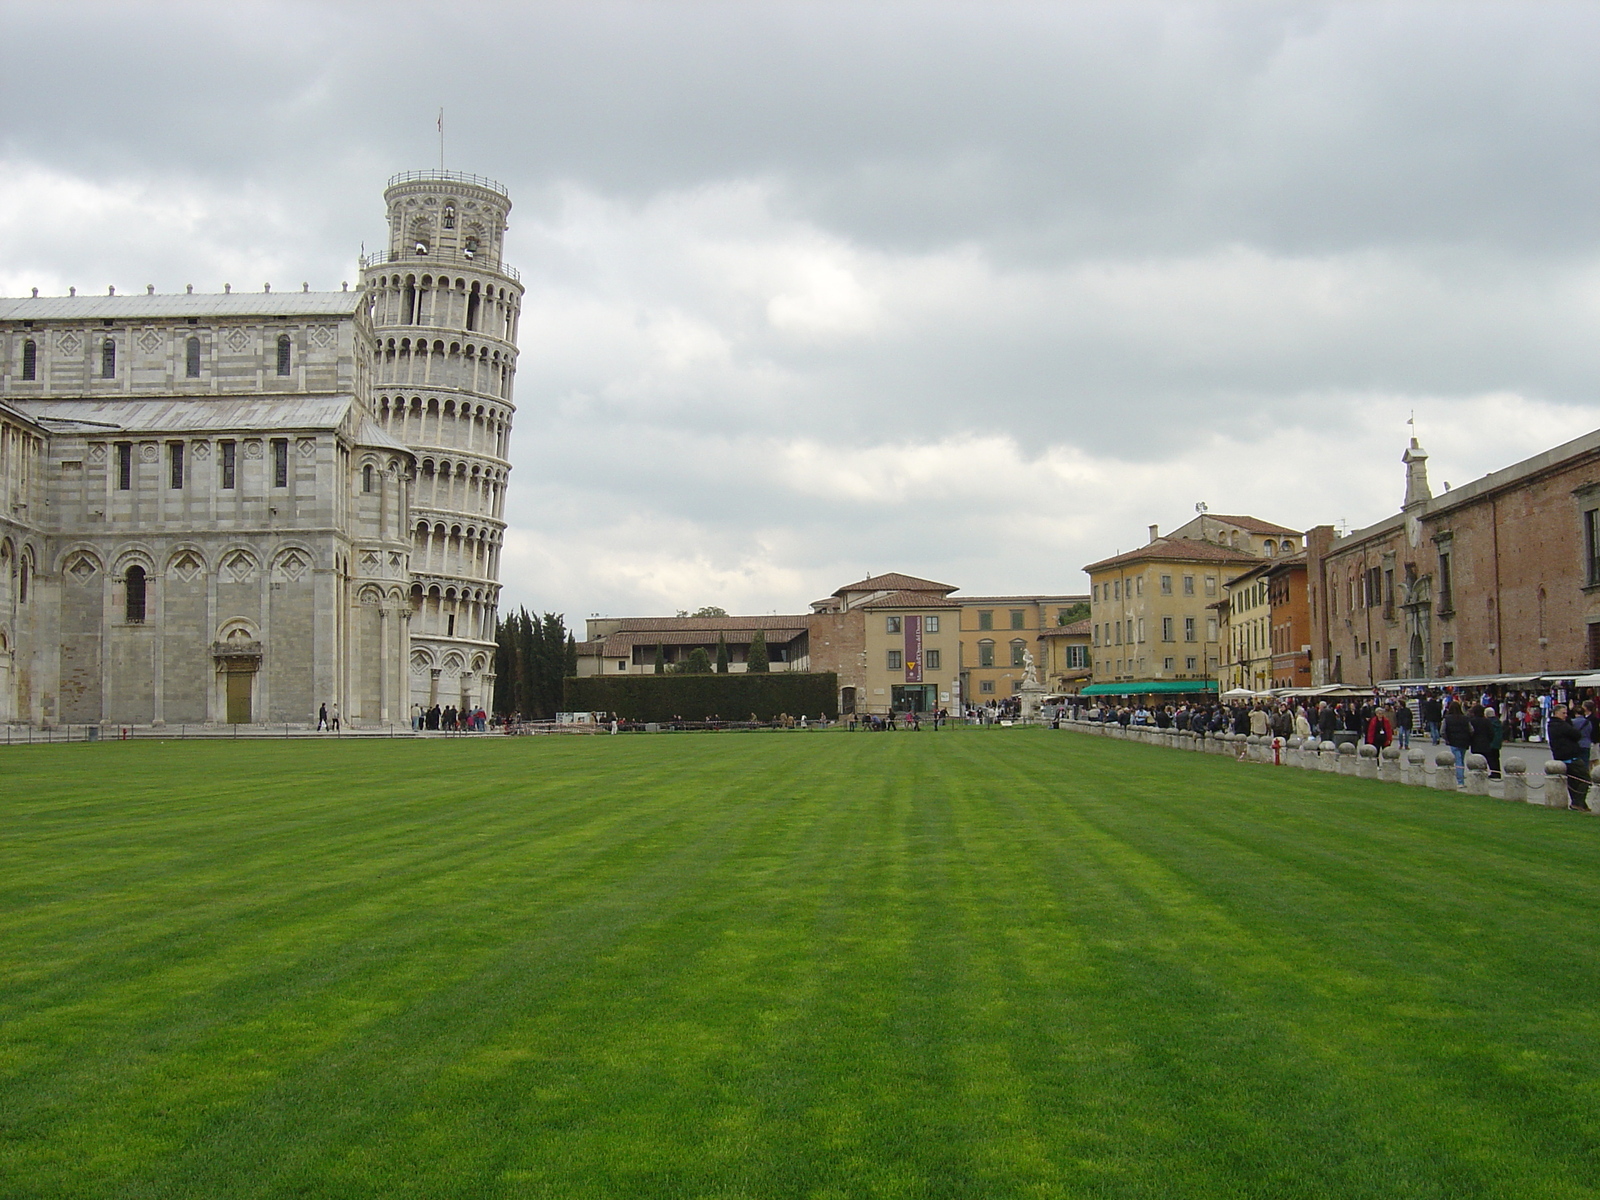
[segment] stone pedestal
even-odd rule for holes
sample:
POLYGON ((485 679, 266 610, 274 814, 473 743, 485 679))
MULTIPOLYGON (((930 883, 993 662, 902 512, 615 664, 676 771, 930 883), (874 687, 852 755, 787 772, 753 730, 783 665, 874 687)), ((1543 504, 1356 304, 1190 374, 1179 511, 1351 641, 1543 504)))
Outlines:
POLYGON ((1368 743, 1363 743, 1357 750, 1357 775, 1362 778, 1373 779, 1378 778, 1378 748, 1368 743))
POLYGON ((1509 801, 1525 802, 1527 798, 1526 762, 1520 756, 1511 756, 1503 759, 1502 766, 1503 790, 1503 798, 1509 801))
POLYGON ((1455 791, 1457 787, 1455 775, 1455 763, 1453 754, 1448 749, 1441 749, 1435 752, 1432 785, 1435 789, 1455 791))
POLYGON ((1488 795, 1488 763, 1485 755, 1469 754, 1466 759, 1466 789, 1469 795, 1488 795))
POLYGON ((1398 747, 1391 745, 1383 748, 1380 754, 1378 764, 1378 778, 1385 781, 1397 782, 1401 781, 1401 752, 1398 747))
POLYGON ((1544 783, 1542 800, 1545 806, 1563 808, 1568 806, 1569 800, 1567 785, 1567 768, 1565 763, 1553 759, 1544 763, 1544 783))

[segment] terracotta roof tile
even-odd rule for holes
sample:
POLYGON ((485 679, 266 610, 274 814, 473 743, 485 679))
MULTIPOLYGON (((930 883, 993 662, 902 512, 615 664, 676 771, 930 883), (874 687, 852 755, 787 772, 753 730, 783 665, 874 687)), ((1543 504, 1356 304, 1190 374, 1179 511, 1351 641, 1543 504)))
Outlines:
POLYGON ((935 596, 926 591, 898 591, 856 607, 868 609, 893 608, 959 608, 960 604, 956 601, 942 596, 935 596))
POLYGON ((840 588, 832 595, 839 596, 852 592, 875 591, 929 591, 947 593, 957 590, 953 585, 948 585, 894 572, 870 577, 840 588))
POLYGON ((1131 551, 1089 564, 1082 569, 1088 573, 1114 566, 1144 561, 1183 561, 1254 564, 1262 561, 1259 557, 1209 542, 1191 539, 1161 538, 1156 541, 1131 551))
POLYGON ((1210 519, 1234 525, 1249 532, 1260 534, 1288 535, 1297 537, 1302 536, 1302 532, 1246 515, 1227 515, 1206 513, 1210 519))

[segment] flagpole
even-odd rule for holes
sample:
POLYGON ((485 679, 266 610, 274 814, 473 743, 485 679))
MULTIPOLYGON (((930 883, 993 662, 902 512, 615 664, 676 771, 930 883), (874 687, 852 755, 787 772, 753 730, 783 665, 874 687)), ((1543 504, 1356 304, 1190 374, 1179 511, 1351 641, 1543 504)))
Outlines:
POLYGON ((443 173, 445 161, 444 142, 443 108, 439 108, 438 123, 438 127, 440 154, 440 169, 443 173))

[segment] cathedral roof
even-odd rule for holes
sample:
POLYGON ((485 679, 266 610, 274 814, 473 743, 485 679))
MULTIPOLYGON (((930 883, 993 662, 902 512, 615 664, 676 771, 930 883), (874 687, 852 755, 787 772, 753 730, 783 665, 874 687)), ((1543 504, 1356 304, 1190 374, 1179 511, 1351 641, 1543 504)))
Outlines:
POLYGON ((0 298, 0 321, 51 320, 138 320, 198 317, 218 318, 346 316, 352 314, 363 300, 360 290, 330 292, 310 291, 107 295, 62 297, 0 298))
POLYGON ((84 398, 53 400, 12 399, 12 404, 32 418, 58 430, 76 432, 178 433, 182 434, 247 430, 274 431, 314 428, 338 428, 343 424, 354 401, 349 395, 313 396, 290 395, 269 397, 171 398, 137 400, 84 398))

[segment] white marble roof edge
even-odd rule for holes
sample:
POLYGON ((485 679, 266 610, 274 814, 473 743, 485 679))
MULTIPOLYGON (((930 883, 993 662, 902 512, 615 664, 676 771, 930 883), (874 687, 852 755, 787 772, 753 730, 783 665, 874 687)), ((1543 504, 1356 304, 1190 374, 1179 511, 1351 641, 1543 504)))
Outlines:
POLYGON ((257 429, 338 428, 355 400, 349 394, 308 398, 181 398, 106 400, 15 400, 11 402, 34 421, 128 432, 207 432, 234 429, 257 429))
POLYGON ((363 297, 359 290, 329 292, 137 294, 122 296, 101 296, 0 298, 0 320, 143 319, 202 316, 232 317, 323 316, 352 314, 363 297))

